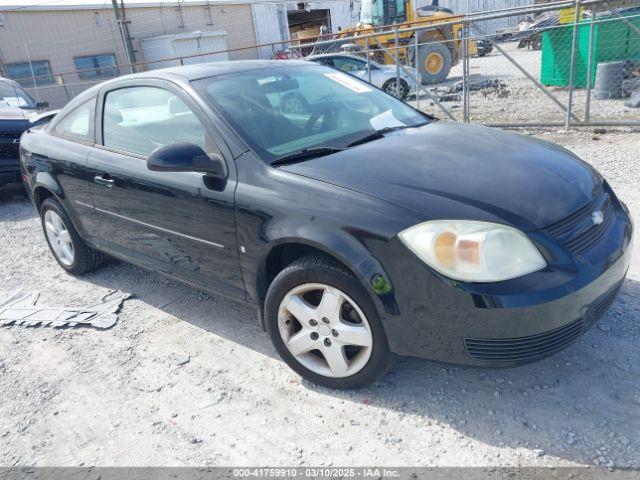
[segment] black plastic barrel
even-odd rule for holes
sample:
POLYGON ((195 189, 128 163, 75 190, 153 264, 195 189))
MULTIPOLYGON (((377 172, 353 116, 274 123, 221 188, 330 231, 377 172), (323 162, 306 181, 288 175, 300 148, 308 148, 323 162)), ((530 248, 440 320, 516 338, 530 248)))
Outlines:
POLYGON ((609 62, 607 63, 599 63, 597 67, 595 83, 593 91, 594 98, 602 100, 620 98, 621 98, 622 88, 621 89, 624 75, 625 63, 623 62, 609 62))

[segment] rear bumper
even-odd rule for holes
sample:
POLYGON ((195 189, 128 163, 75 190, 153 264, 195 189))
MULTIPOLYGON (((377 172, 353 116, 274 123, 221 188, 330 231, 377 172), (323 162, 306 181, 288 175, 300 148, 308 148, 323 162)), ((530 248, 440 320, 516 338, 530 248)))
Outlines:
POLYGON ((397 354, 423 357, 443 362, 481 366, 514 366, 544 358, 568 346, 603 316, 614 301, 627 271, 631 258, 632 225, 627 213, 620 210, 606 240, 610 253, 598 260, 581 257, 569 268, 551 268, 509 281, 490 284, 466 284, 441 278, 414 256, 396 237, 375 255, 385 267, 393 285, 393 295, 398 308, 397 316, 384 310, 380 312, 391 349, 397 354))

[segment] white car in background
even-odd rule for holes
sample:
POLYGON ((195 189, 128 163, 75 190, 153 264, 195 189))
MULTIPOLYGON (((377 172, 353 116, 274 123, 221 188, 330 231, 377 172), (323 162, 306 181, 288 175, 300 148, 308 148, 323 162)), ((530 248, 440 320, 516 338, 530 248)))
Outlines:
MULTIPOLYGON (((414 68, 406 66, 400 69, 400 88, 399 95, 396 95, 396 67, 392 65, 384 65, 371 60, 371 78, 370 83, 380 88, 391 95, 397 96, 401 99, 405 99, 410 95, 416 94, 417 90, 417 84, 415 80, 416 72, 414 68), (409 76, 404 70, 410 73, 409 76)), ((322 54, 306 57, 306 60, 312 61, 335 69, 344 72, 368 82, 369 82, 368 64, 367 60, 355 55, 343 54, 322 54)))

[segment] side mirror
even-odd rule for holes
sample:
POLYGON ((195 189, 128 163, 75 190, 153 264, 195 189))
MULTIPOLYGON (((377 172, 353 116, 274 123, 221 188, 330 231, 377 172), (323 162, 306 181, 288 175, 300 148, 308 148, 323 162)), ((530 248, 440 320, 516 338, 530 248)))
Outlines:
POLYGON ((218 155, 214 154, 208 155, 200 146, 187 142, 176 142, 171 144, 160 147, 152 152, 147 161, 147 169, 154 171, 177 172, 201 172, 213 177, 223 179, 227 176, 225 161, 218 155))
POLYGON ((45 101, 46 102, 37 102, 36 105, 36 109, 39 110, 43 110, 49 108, 50 105, 49 102, 45 101))

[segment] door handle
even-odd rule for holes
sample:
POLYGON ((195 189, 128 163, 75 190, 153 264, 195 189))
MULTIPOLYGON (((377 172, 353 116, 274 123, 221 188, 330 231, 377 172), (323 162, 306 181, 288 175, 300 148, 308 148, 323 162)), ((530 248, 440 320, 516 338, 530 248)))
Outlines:
POLYGON ((113 184, 114 184, 114 180, 109 177, 107 174, 100 176, 95 176, 93 180, 94 180, 94 182, 103 186, 108 189, 112 188, 113 184))

